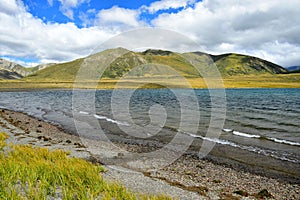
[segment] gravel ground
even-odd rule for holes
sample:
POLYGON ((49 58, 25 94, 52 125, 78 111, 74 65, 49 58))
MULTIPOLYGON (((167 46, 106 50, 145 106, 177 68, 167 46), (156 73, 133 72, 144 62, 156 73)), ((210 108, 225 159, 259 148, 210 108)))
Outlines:
MULTIPOLYGON (((287 183, 280 180, 269 178, 233 169, 229 167, 218 165, 208 161, 199 159, 189 156, 183 156, 172 164, 162 169, 156 171, 146 170, 136 170, 128 169, 135 165, 146 164, 136 162, 129 165, 124 162, 110 163, 114 158, 119 159, 126 158, 126 151, 119 149, 111 148, 111 145, 101 141, 83 140, 77 137, 66 133, 58 127, 51 124, 23 114, 6 110, 0 110, 0 132, 5 132, 10 135, 9 142, 20 144, 29 144, 44 147, 51 149, 63 149, 69 151, 72 156, 78 157, 89 160, 97 161, 106 164, 107 172, 103 175, 107 180, 119 182, 133 191, 151 194, 167 194, 177 199, 281 199, 300 199, 300 185, 287 183), (84 144, 88 144, 93 148, 86 148, 84 144), (108 163, 105 159, 110 158, 108 163)), ((135 146, 125 145, 123 149, 134 149, 135 146)))

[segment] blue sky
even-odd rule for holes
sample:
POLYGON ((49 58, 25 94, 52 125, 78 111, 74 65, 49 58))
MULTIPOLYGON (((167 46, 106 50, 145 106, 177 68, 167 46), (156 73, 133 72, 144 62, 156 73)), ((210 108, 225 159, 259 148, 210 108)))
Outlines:
MULTIPOLYGON (((55 22, 62 23, 73 22, 79 27, 83 27, 84 25, 83 21, 80 18, 80 13, 87 13, 91 10, 99 11, 103 9, 108 9, 115 6, 131 9, 138 9, 142 6, 146 6, 150 5, 153 0, 126 1, 124 0, 120 1, 112 0, 92 0, 81 3, 78 7, 73 7, 72 11, 74 14, 73 19, 67 16, 63 12, 59 11, 62 4, 56 0, 51 1, 43 0, 38 1, 28 0, 23 0, 24 4, 28 7, 28 11, 35 16, 41 19, 46 23, 49 22, 55 22)), ((96 12, 89 14, 89 19, 91 20, 95 19, 96 12)), ((146 16, 152 18, 150 14, 146 16)))
POLYGON ((153 3, 159 1, 151 0, 128 1, 122 0, 83 0, 82 2, 75 0, 74 1, 70 0, 70 2, 79 2, 74 6, 70 6, 65 12, 63 7, 64 4, 57 0, 22 0, 27 9, 27 11, 37 18, 42 19, 44 23, 65 23, 72 22, 76 24, 79 28, 93 26, 93 24, 86 24, 82 18, 83 13, 87 16, 90 21, 94 21, 98 12, 102 10, 106 10, 114 7, 118 7, 133 10, 140 10, 139 19, 144 21, 151 25, 151 20, 155 19, 159 15, 165 13, 171 14, 172 13, 177 13, 185 8, 189 7, 194 5, 197 1, 181 1, 186 5, 178 7, 172 7, 168 8, 164 8, 153 13, 148 11, 147 9, 142 9, 145 7, 149 7, 153 3), (69 10, 73 14, 67 14, 69 10))
MULTIPOLYGON (((300 28, 299 23, 300 19, 299 10, 300 0, 288 0, 283 4, 281 0, 194 0, 140 0, 136 1, 114 0, 6 0, 0 2, 0 57, 28 66, 33 66, 40 63, 57 62, 63 62, 89 55, 92 49, 96 46, 119 34, 132 30, 148 27, 165 29, 179 33, 197 42, 201 48, 197 50, 215 54, 232 52, 253 55, 274 62, 283 66, 300 65, 300 28)), ((163 40, 161 46, 165 46, 163 40)))

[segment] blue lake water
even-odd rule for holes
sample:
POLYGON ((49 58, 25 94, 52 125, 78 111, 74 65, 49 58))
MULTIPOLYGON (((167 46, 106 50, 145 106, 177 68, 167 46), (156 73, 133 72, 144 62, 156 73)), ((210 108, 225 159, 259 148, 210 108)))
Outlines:
MULTIPOLYGON (((199 105, 200 117, 197 134, 190 134, 191 137, 200 138, 206 140, 211 140, 220 145, 229 146, 238 150, 240 149, 284 161, 293 163, 300 164, 300 89, 226 89, 226 116, 225 123, 222 129, 220 137, 214 138, 207 137, 206 132, 209 126, 211 114, 211 98, 208 90, 194 90, 199 105)), ((159 109, 164 108, 167 117, 163 125, 176 133, 180 127, 180 123, 183 122, 189 126, 194 126, 193 116, 186 115, 183 119, 181 116, 181 104, 172 91, 165 89, 146 89, 133 91, 127 90, 127 92, 133 92, 129 104, 129 109, 130 119, 125 117, 120 120, 115 118, 112 112, 111 104, 112 90, 99 90, 94 94, 88 90, 82 91, 84 98, 75 105, 72 105, 72 90, 52 90, 30 91, 0 92, 0 107, 6 108, 17 111, 21 111, 33 116, 62 125, 64 128, 75 131, 73 119, 73 111, 83 116, 93 117, 100 121, 104 121, 113 125, 124 126, 132 126, 135 124, 141 127, 147 127, 150 123, 149 111, 153 105, 160 105, 159 109), (94 106, 86 103, 88 98, 92 98, 95 97, 95 101, 94 106), (96 109, 94 113, 90 110, 96 109)), ((175 90, 184 96, 188 102, 190 93, 183 89, 175 90)), ((116 101, 122 105, 123 100, 120 96, 116 101)), ((196 109, 187 105, 184 109, 196 109)), ((157 120, 157 126, 162 126, 161 122, 157 120)), ((117 113, 121 116, 123 113, 117 113)))

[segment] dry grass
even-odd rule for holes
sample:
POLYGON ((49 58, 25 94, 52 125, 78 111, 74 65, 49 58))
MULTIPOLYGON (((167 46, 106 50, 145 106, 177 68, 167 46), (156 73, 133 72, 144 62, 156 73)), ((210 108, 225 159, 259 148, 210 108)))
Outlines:
POLYGON ((100 173, 105 171, 101 165, 91 163, 81 159, 68 157, 68 153, 61 150, 50 151, 44 148, 33 147, 29 145, 6 145, 5 140, 8 136, 4 133, 0 133, 0 199, 52 199, 50 197, 66 199, 93 199, 98 198, 106 200, 116 199, 117 200, 130 200, 143 199, 147 200, 170 199, 170 198, 162 195, 160 196, 138 195, 131 192, 122 186, 116 183, 109 183, 103 180, 100 173))
MULTIPOLYGON (((163 85, 174 88, 181 88, 186 86, 182 83, 182 78, 174 77, 162 77, 158 76, 156 77, 130 78, 126 79, 101 79, 100 82, 91 80, 74 84, 74 82, 70 80, 70 81, 59 82, 50 80, 44 81, 9 80, 5 80, 0 81, 0 89, 4 90, 19 89, 50 89, 54 88, 59 89, 59 88, 72 89, 75 85, 77 89, 78 88, 82 88, 89 89, 87 88, 108 89, 114 89, 118 82, 118 88, 134 88, 140 85, 147 84, 142 88, 155 88, 160 87, 157 85, 163 85)), ((300 88, 300 73, 296 73, 292 74, 268 75, 260 75, 238 76, 226 77, 219 80, 218 81, 223 81, 224 87, 227 88, 300 88)), ((187 80, 193 88, 207 88, 207 81, 211 82, 210 87, 220 87, 220 84, 216 84, 218 79, 189 78, 185 80, 187 80)))

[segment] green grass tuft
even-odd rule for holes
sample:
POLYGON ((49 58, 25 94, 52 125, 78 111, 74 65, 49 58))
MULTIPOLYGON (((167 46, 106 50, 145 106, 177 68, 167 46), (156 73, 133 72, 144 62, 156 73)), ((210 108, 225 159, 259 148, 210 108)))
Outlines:
POLYGON ((93 199, 98 198, 106 200, 114 199, 119 200, 154 199, 170 199, 169 197, 161 196, 137 195, 129 191, 122 186, 116 183, 109 183, 103 180, 100 173, 104 172, 104 168, 100 165, 76 158, 68 157, 68 153, 61 150, 50 151, 45 148, 33 147, 29 145, 7 145, 5 141, 8 137, 6 133, 0 133, 0 199, 48 199, 51 197, 66 199, 93 199))

